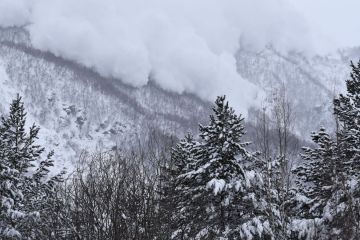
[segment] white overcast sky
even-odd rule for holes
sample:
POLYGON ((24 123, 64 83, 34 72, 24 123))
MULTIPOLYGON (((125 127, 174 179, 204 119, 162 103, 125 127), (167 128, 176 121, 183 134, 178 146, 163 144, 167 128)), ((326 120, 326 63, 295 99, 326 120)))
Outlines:
POLYGON ((326 48, 339 47, 360 46, 360 0, 290 0, 292 3, 299 11, 303 15, 307 22, 307 24, 318 39, 316 44, 320 47, 319 45, 324 44, 326 48))

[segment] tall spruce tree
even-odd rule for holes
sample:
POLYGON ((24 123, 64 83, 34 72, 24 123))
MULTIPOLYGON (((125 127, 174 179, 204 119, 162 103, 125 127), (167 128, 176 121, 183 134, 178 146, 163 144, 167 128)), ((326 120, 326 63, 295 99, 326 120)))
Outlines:
POLYGON ((61 181, 61 174, 51 178, 48 175, 49 171, 49 167, 53 166, 52 152, 44 159, 40 158, 45 149, 35 143, 38 137, 39 129, 36 125, 32 125, 27 133, 25 129, 26 121, 26 114, 23 103, 19 94, 10 106, 10 112, 8 116, 1 118, 0 133, 0 177, 1 181, 0 192, 1 201, 0 216, 0 235, 2 239, 12 238, 27 239, 39 239, 48 238, 52 235, 51 230, 45 227, 48 223, 45 218, 51 216, 52 210, 48 203, 54 195, 54 188, 57 182, 61 181))
POLYGON ((349 78, 346 82, 347 93, 345 95, 340 94, 339 98, 334 100, 334 112, 339 125, 337 133, 338 154, 341 161, 341 166, 346 177, 343 182, 344 187, 345 189, 341 197, 341 203, 347 207, 342 207, 338 219, 338 226, 337 227, 341 229, 341 234, 348 236, 348 239, 360 239, 360 217, 359 213, 360 197, 360 123, 360 61, 355 65, 352 61, 351 64, 352 71, 349 78))
POLYGON ((333 234, 332 227, 337 203, 333 202, 335 196, 340 193, 342 177, 342 172, 339 166, 340 160, 337 154, 337 145, 323 127, 319 132, 312 134, 312 140, 318 146, 315 148, 304 147, 301 156, 304 160, 303 164, 296 168, 293 172, 297 177, 295 182, 297 187, 296 199, 297 207, 297 216, 293 223, 299 224, 303 222, 302 227, 306 226, 306 231, 302 229, 297 230, 293 229, 293 236, 298 236, 307 237, 307 239, 326 239, 333 234))
POLYGON ((264 181, 263 186, 257 189, 261 190, 258 197, 265 199, 265 208, 271 234, 272 239, 280 240, 287 239, 287 229, 288 219, 285 219, 284 212, 287 202, 284 202, 284 194, 285 190, 282 183, 283 181, 282 174, 281 157, 277 157, 274 159, 270 158, 264 161, 259 170, 261 172, 263 181, 264 181))
POLYGON ((334 112, 338 121, 339 127, 338 135, 340 152, 341 156, 344 160, 343 162, 346 168, 349 173, 358 177, 360 168, 360 98, 360 60, 356 66, 352 61, 351 63, 352 71, 350 75, 350 79, 346 80, 346 85, 347 91, 346 95, 340 94, 339 98, 334 100, 334 112))
POLYGON ((178 239, 185 239, 186 230, 181 228, 186 225, 185 222, 189 216, 185 216, 182 214, 173 214, 175 208, 176 208, 177 203, 180 199, 186 199, 187 196, 181 194, 177 185, 179 182, 176 178, 180 175, 185 173, 194 167, 190 165, 193 161, 185 161, 193 158, 193 155, 196 143, 197 143, 189 132, 171 151, 171 161, 162 168, 161 178, 160 207, 160 214, 161 230, 159 233, 163 239, 171 239, 173 229, 181 229, 181 231, 177 231, 178 239))
POLYGON ((360 62, 356 65, 351 62, 352 72, 349 79, 346 81, 347 93, 334 100, 334 112, 337 123, 337 131, 334 140, 323 128, 312 136, 313 142, 318 146, 315 148, 304 148, 304 153, 302 156, 305 162, 293 171, 297 176, 297 194, 294 199, 298 204, 298 209, 294 221, 294 225, 303 226, 297 232, 297 236, 302 236, 308 239, 360 239, 360 217, 359 212, 360 194, 359 193, 360 147, 360 62))
MULTIPOLYGON (((253 154, 245 150, 249 143, 242 142, 242 136, 245 134, 242 115, 236 115, 234 110, 230 108, 224 97, 218 97, 213 108, 213 113, 210 117, 210 123, 206 126, 200 126, 200 141, 191 140, 191 144, 183 144, 187 141, 182 141, 174 151, 177 161, 182 163, 179 170, 174 178, 175 192, 177 201, 174 216, 178 224, 173 230, 172 239, 259 239, 269 237, 269 225, 263 214, 264 205, 258 197, 257 192, 251 183, 259 176, 253 171, 245 171, 246 165, 253 160, 253 154)), ((261 184, 261 180, 256 183, 261 184)))

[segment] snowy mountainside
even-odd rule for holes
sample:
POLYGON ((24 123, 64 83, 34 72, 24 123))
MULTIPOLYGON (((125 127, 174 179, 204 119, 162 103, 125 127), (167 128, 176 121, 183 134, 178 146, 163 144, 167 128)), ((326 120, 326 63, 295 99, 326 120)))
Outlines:
POLYGON ((237 54, 238 71, 243 77, 248 79, 267 92, 267 99, 263 99, 263 104, 265 108, 272 101, 274 92, 280 89, 285 89, 287 97, 293 106, 293 110, 295 118, 295 128, 296 134, 308 140, 311 132, 316 130, 323 126, 330 129, 334 129, 334 120, 332 114, 333 110, 332 101, 335 96, 340 92, 344 92, 345 81, 349 76, 351 59, 357 60, 356 49, 349 49, 330 56, 321 56, 307 57, 301 54, 293 52, 283 55, 270 46, 262 51, 257 52, 244 49, 240 49, 237 54))
POLYGON ((201 117, 207 117, 209 104, 189 95, 182 95, 166 92, 151 83, 141 88, 135 88, 124 84, 117 80, 103 77, 91 70, 57 57, 50 53, 44 53, 32 48, 28 41, 26 33, 19 28, 2 29, 0 48, 0 74, 1 94, 0 109, 1 113, 8 112, 8 105, 18 92, 22 95, 28 115, 29 123, 36 122, 41 128, 41 138, 47 148, 55 150, 57 159, 62 160, 64 165, 71 165, 70 160, 85 150, 94 152, 96 148, 109 149, 115 146, 129 147, 140 141, 146 141, 151 131, 159 130, 167 134, 181 135, 187 131, 197 129, 197 123, 202 121, 201 117))
MULTIPOLYGON (((196 131, 198 122, 207 121, 210 103, 205 102, 192 95, 171 93, 163 90, 151 82, 144 87, 136 88, 123 83, 119 79, 104 78, 91 69, 85 68, 76 63, 58 57, 52 53, 39 51, 33 48, 26 29, 12 28, 0 28, 0 113, 7 112, 10 101, 19 92, 24 98, 30 124, 34 121, 41 126, 41 138, 47 148, 56 150, 57 158, 65 164, 85 150, 108 149, 117 145, 122 147, 131 146, 139 141, 146 141, 151 131, 156 130, 181 137, 186 131, 196 131)), ((298 53, 281 54, 273 48, 269 47, 259 52, 240 49, 237 54, 238 70, 242 77, 249 80, 267 93, 267 99, 264 99, 264 105, 271 101, 275 89, 285 86, 288 96, 293 103, 296 116, 295 130, 298 136, 308 139, 311 131, 315 130, 322 126, 333 128, 332 107, 333 96, 344 89, 344 80, 348 78, 350 59, 357 59, 359 49, 351 49, 339 52, 336 56, 327 56, 307 57, 298 53)))

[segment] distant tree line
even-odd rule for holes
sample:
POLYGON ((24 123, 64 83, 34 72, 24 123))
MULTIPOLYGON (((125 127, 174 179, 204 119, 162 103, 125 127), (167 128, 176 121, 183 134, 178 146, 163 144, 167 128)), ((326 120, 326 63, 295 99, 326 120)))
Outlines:
POLYGON ((11 103, 9 114, 0 119, 0 239, 74 239, 153 240, 222 239, 267 240, 360 239, 360 62, 356 65, 351 63, 352 70, 350 79, 346 81, 347 93, 339 95, 334 101, 335 132, 329 133, 323 128, 311 135, 313 143, 310 147, 302 147, 300 154, 301 159, 296 161, 298 143, 291 134, 295 117, 285 91, 277 95, 270 116, 265 109, 259 111, 255 125, 255 140, 253 146, 243 140, 245 132, 244 118, 233 110, 223 95, 216 99, 208 124, 199 126, 199 134, 189 133, 174 145, 174 138, 160 138, 156 131, 146 146, 141 144, 133 150, 114 149, 106 152, 84 153, 77 162, 73 172, 54 175, 50 170, 54 163, 52 151, 46 153, 44 148, 37 144, 39 129, 35 124, 26 131, 26 113, 20 95, 11 103))

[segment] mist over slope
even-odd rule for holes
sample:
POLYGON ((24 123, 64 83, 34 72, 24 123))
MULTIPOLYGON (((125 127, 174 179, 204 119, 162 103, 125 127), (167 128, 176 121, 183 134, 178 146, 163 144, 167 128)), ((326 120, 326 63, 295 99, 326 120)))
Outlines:
POLYGON ((253 83, 267 93, 265 98, 261 101, 261 108, 266 108, 267 113, 270 114, 274 102, 278 96, 279 92, 283 92, 290 103, 293 114, 294 130, 297 135, 305 139, 309 139, 311 132, 315 131, 321 127, 325 127, 331 131, 335 129, 335 122, 333 114, 333 99, 340 93, 344 92, 345 80, 349 78, 350 64, 351 60, 356 61, 359 54, 359 48, 351 48, 343 50, 331 55, 318 55, 311 57, 295 52, 282 53, 271 47, 267 47, 260 51, 253 51, 245 49, 240 49, 236 54, 239 74, 253 83))
POLYGON ((360 93, 358 86, 360 67, 349 62, 359 60, 360 47, 336 48, 335 38, 318 42, 324 46, 313 45, 314 36, 290 3, 298 0, 199 0, 195 2, 188 0, 133 0, 0 0, 0 115, 3 125, 0 131, 1 144, 0 179, 5 179, 2 190, 3 208, 0 219, 0 236, 21 238, 56 239, 86 238, 157 239, 185 238, 262 239, 327 239, 331 236, 357 238, 360 218, 355 214, 360 202, 357 190, 360 186, 358 148, 360 136, 356 118, 360 113, 356 102, 360 93), (25 106, 28 128, 34 123, 41 127, 39 136, 35 128, 25 135, 22 100, 25 106), (54 150, 54 168, 51 154, 42 161, 38 155, 42 150, 32 144, 41 144, 48 151, 54 150), (65 167, 64 181, 61 175, 52 177, 65 167), (15 97, 10 115, 7 119, 10 103, 15 97), (347 92, 347 96, 334 100, 342 92, 347 92), (329 47, 332 51, 325 53, 318 51, 329 47))
MULTIPOLYGON (((0 113, 6 113, 8 105, 17 92, 23 95, 30 121, 40 124, 45 144, 50 149, 54 148, 62 162, 68 162, 84 150, 109 149, 116 146, 131 147, 140 141, 147 142, 152 132, 171 135, 182 136, 188 131, 196 131, 197 124, 207 118, 211 104, 191 94, 181 94, 165 91, 152 81, 141 87, 134 87, 118 79, 102 76, 93 70, 56 56, 49 52, 41 51, 33 47, 28 31, 22 28, 12 27, 0 29, 0 77, 1 90, 0 113)), ((330 56, 307 57, 296 52, 281 53, 273 47, 266 47, 262 50, 241 48, 235 55, 238 74, 262 91, 266 93, 259 101, 259 107, 270 107, 274 92, 284 87, 293 105, 296 118, 295 131, 301 138, 308 139, 310 132, 322 126, 333 128, 332 101, 335 94, 341 91, 349 70, 348 63, 358 55, 358 49, 349 49, 330 56)), ((245 109, 242 113, 248 115, 246 119, 250 123, 255 121, 254 116, 245 109)), ((230 101, 232 105, 236 105, 237 101, 230 101)), ((238 94, 239 99, 246 96, 238 94)))
MULTIPOLYGON (((303 2, 284 0, 257 0, 249 2, 245 0, 222 1, 218 0, 202 0, 198 1, 182 0, 169 1, 163 0, 146 1, 142 0, 128 1, 100 0, 0 0, 0 27, 23 27, 28 30, 31 47, 50 52, 58 56, 72 61, 94 70, 103 77, 118 79, 135 87, 141 87, 152 81, 162 88, 177 93, 192 93, 207 101, 212 101, 217 95, 226 94, 238 110, 245 112, 251 106, 259 107, 265 96, 264 92, 245 76, 238 73, 236 54, 239 48, 255 52, 271 46, 284 56, 289 52, 298 52, 309 58, 320 52, 335 52, 337 48, 356 42, 356 34, 353 41, 348 39, 349 31, 345 32, 343 37, 333 33, 339 29, 348 29, 353 24, 349 23, 344 27, 338 27, 345 21, 331 22, 330 13, 348 18, 341 7, 336 10, 337 3, 326 4, 322 1, 313 5, 308 1, 303 2), (322 5, 326 5, 326 13, 324 19, 320 21, 322 15, 316 12, 322 5), (329 32, 322 32, 322 28, 329 32), (334 27, 323 27, 330 25, 334 27)), ((347 0, 346 4, 355 4, 354 0, 347 0)))
POLYGON ((33 0, 0 0, 0 59, 1 113, 5 113, 8 105, 17 92, 23 95, 31 121, 40 123, 46 144, 59 154, 58 158, 66 162, 85 150, 94 149, 109 149, 116 146, 131 147, 139 141, 146 142, 153 131, 168 135, 181 136, 189 130, 196 131, 198 122, 202 122, 207 117, 210 105, 217 95, 226 94, 232 105, 246 117, 249 123, 257 121, 248 109, 270 108, 276 92, 284 89, 294 108, 296 122, 294 130, 300 138, 308 139, 310 132, 322 126, 333 129, 332 98, 343 89, 344 82, 348 75, 350 59, 356 59, 360 52, 355 48, 317 56, 312 33, 302 17, 291 4, 283 0, 274 2, 257 0, 252 5, 242 1, 175 1, 155 0, 150 3, 146 1, 107 1, 33 0))
POLYGON ((220 94, 226 94, 238 109, 244 112, 250 105, 256 105, 262 93, 257 87, 237 73, 235 54, 240 45, 250 48, 260 49, 270 43, 277 49, 286 51, 292 49, 304 51, 311 48, 310 36, 302 18, 286 0, 275 1, 257 0, 250 4, 243 0, 222 1, 218 0, 202 0, 198 1, 180 0, 173 1, 159 0, 151 1, 137 0, 133 1, 63 0, 33 0, 29 1, 19 0, 13 1, 3 0, 5 7, 0 8, 0 26, 25 26, 29 32, 32 45, 36 48, 76 62, 94 69, 104 77, 112 77, 136 87, 145 86, 151 79, 164 89, 179 93, 193 93, 205 100, 210 101, 220 94), (303 41, 296 41, 301 37, 303 41))
POLYGON ((192 95, 170 93, 163 90, 151 82, 145 86, 136 88, 111 78, 105 78, 92 70, 42 51, 35 49, 30 46, 27 32, 18 28, 9 28, 0 30, 0 74, 0 91, 1 95, 0 108, 1 114, 7 113, 9 104, 18 92, 23 96, 30 124, 34 122, 41 126, 41 138, 47 148, 55 150, 57 159, 66 165, 71 166, 71 161, 77 158, 82 151, 87 151, 91 152, 97 149, 105 151, 117 146, 123 149, 136 147, 139 143, 144 144, 155 134, 161 137, 168 135, 180 136, 189 131, 196 130, 198 122, 207 117, 209 109, 209 103, 204 102, 192 95))

